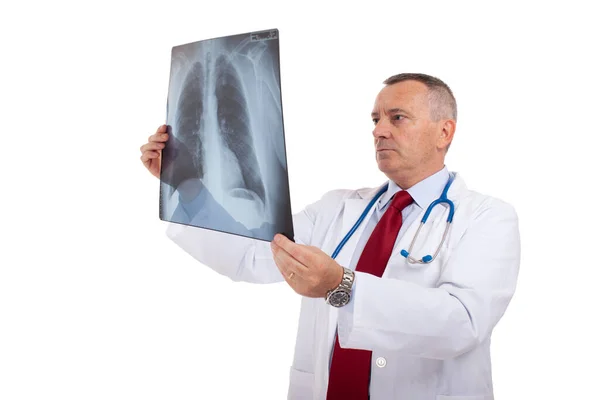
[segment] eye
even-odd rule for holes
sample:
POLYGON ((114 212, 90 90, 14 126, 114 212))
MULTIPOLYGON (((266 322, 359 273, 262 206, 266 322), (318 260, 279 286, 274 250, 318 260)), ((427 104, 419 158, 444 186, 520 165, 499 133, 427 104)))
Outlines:
POLYGON ((398 121, 404 118, 404 116, 402 115, 394 115, 393 117, 392 115, 392 120, 398 121))
POLYGON ((372 120, 375 125, 378 123, 379 119, 377 118, 373 118, 372 120))

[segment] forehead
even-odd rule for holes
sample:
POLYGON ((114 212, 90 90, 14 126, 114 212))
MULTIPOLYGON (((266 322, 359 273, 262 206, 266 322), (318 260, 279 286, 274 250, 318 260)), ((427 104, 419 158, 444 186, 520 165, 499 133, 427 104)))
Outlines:
POLYGON ((384 110, 394 108, 400 108, 413 111, 420 111, 418 110, 428 111, 428 89, 426 85, 417 81, 405 81, 386 86, 380 91, 375 100, 374 111, 384 110))

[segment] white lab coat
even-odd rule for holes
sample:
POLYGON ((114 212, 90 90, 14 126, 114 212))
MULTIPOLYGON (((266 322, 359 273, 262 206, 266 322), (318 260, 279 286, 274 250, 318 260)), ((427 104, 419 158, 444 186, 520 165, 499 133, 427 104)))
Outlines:
MULTIPOLYGON (((490 338, 493 328, 502 316, 515 290, 520 260, 520 244, 517 216, 512 206, 500 200, 468 190, 458 173, 447 195, 455 204, 454 222, 441 252, 433 262, 424 266, 409 265, 399 250, 408 249, 424 210, 395 247, 382 279, 365 273, 357 273, 351 303, 339 309, 327 305, 323 299, 303 298, 294 359, 290 372, 289 399, 325 400, 331 351, 337 327, 341 346, 372 350, 370 400, 493 400, 490 352, 490 338)), ((167 231, 169 237, 197 260, 233 280, 262 283, 284 281, 273 261, 269 243, 171 223, 167 231)), ((294 216, 295 241, 299 243, 316 246, 330 254, 352 226, 379 188, 332 191, 294 216)), ((422 231, 412 253, 416 256, 432 253, 439 243, 446 225, 447 212, 443 206, 436 206, 422 231)), ((363 222, 335 260, 344 267, 350 264, 355 246, 365 227, 363 222)))

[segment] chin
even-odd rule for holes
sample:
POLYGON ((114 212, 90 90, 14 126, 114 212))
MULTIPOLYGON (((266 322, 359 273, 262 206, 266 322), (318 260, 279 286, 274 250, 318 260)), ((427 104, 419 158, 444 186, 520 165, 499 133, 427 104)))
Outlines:
POLYGON ((378 168, 379 168, 381 172, 388 173, 397 170, 399 167, 398 163, 394 160, 390 159, 379 159, 377 160, 378 168))
POLYGON ((387 160, 383 161, 378 161, 378 166, 380 171, 385 174, 387 178, 394 181, 404 174, 401 173, 401 171, 406 171, 406 167, 401 164, 402 163, 395 162, 391 160, 387 160))

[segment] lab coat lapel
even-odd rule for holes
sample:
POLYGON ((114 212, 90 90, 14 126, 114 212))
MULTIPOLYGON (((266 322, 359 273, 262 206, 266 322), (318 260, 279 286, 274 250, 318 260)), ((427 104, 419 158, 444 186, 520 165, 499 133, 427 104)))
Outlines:
MULTIPOLYGON (((365 210, 369 203, 381 188, 367 189, 357 191, 358 197, 345 200, 342 215, 342 225, 341 229, 337 234, 336 243, 340 243, 346 235, 352 228, 365 210)), ((340 265, 348 267, 351 262, 358 242, 363 233, 365 228, 375 209, 375 205, 369 209, 367 214, 360 225, 354 233, 348 240, 339 254, 335 259, 340 265)))
MULTIPOLYGON (((341 217, 341 228, 337 233, 335 243, 340 243, 346 235, 352 228, 373 198, 383 186, 373 189, 366 189, 357 191, 357 197, 344 200, 344 206, 341 217)), ((349 267, 353 257, 358 242, 363 233, 366 226, 374 211, 376 206, 374 205, 368 212, 363 221, 347 242, 336 258, 336 262, 342 266, 349 267)), ((338 317, 338 309, 325 304, 329 319, 327 341, 327 349, 330 349, 329 344, 333 343, 335 337, 338 317)), ((329 357, 329 353, 326 358, 328 368, 329 357)))

